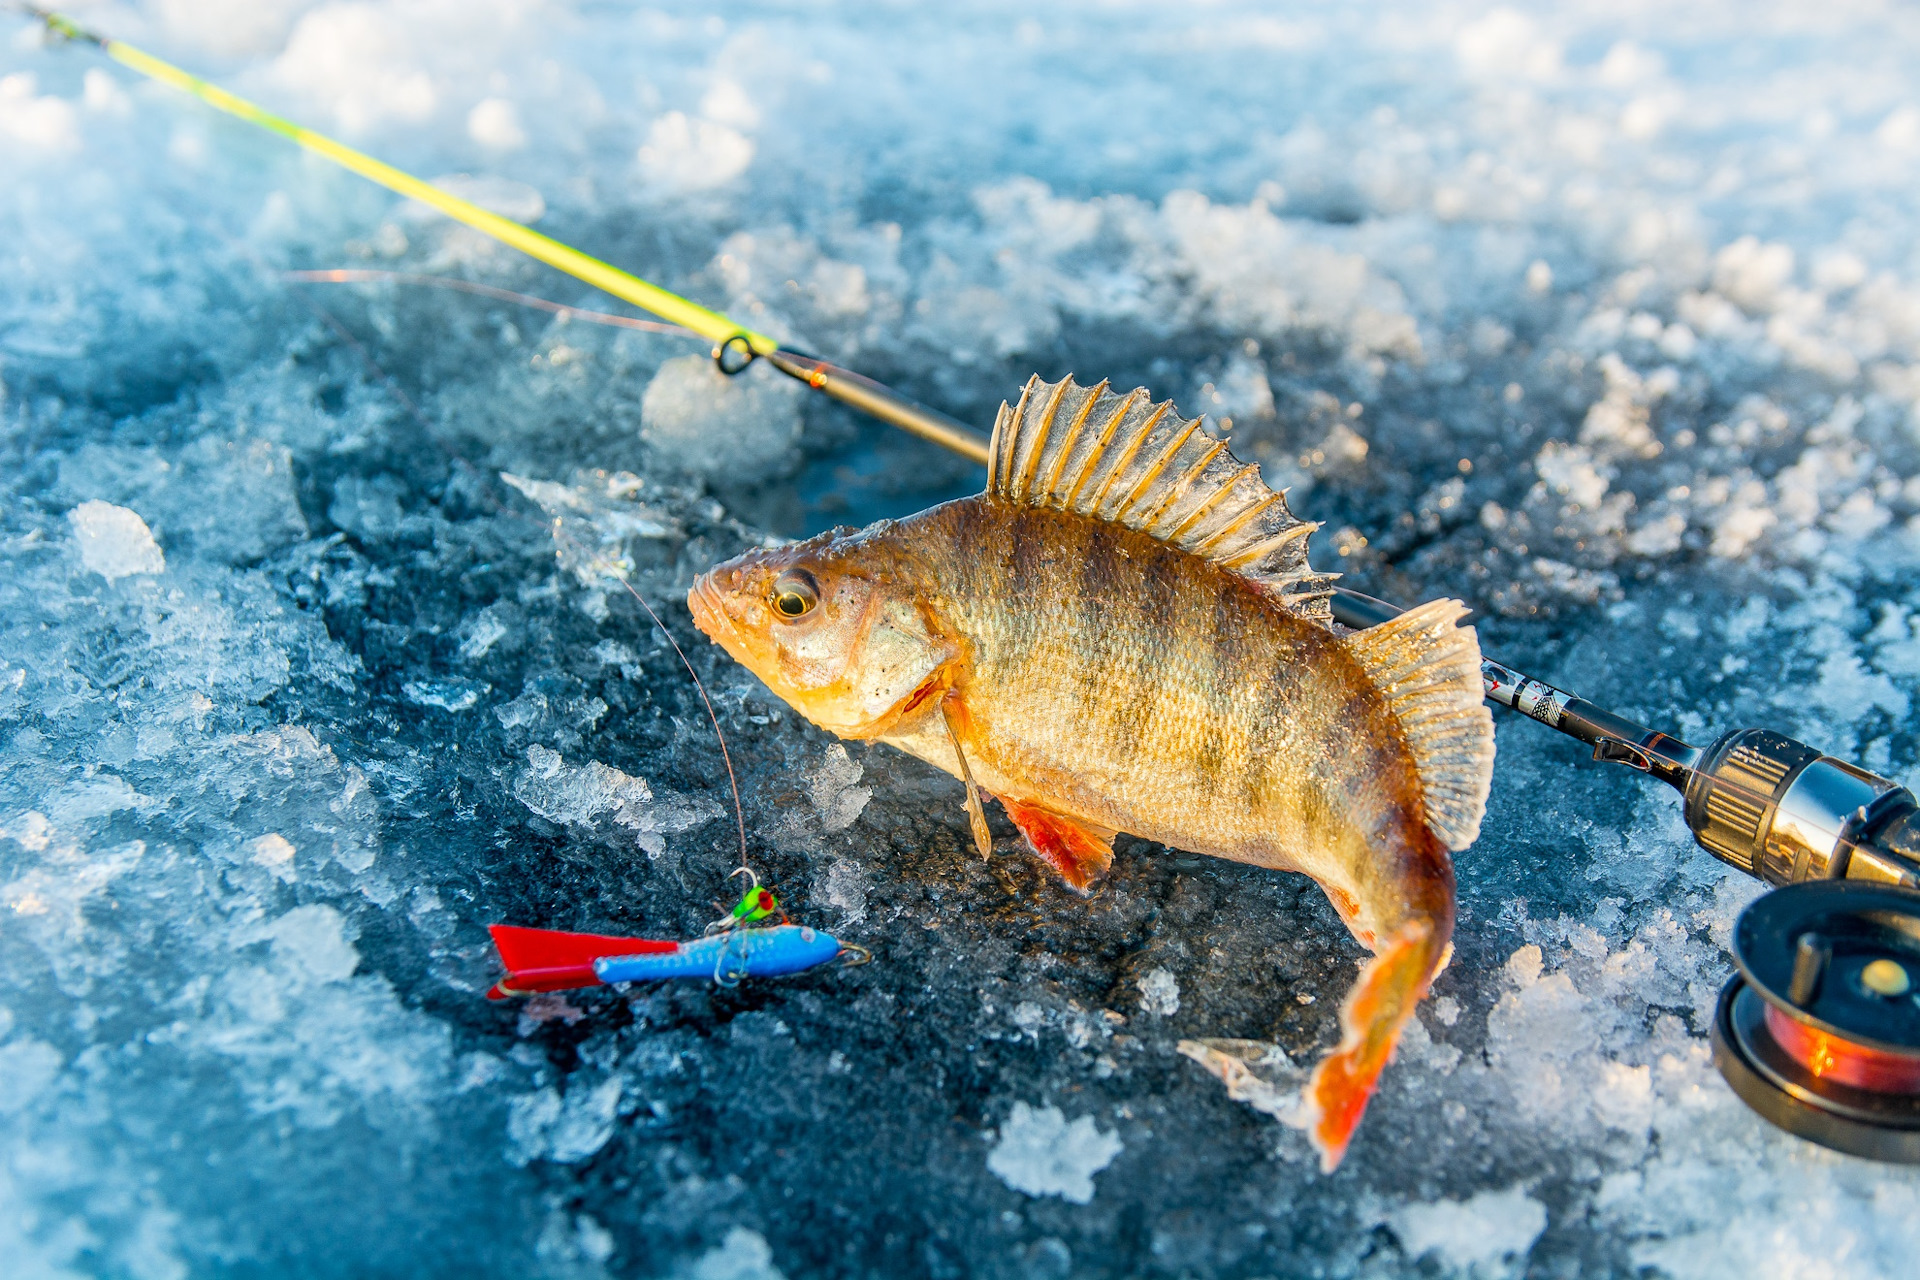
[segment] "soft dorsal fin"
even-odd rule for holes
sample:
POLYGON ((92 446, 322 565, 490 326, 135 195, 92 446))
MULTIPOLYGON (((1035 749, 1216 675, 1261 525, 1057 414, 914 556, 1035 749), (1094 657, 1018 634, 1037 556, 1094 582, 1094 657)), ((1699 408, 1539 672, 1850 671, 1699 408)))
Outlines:
POLYGON ((1494 755, 1493 726, 1485 701, 1476 631, 1455 625, 1468 609, 1458 600, 1442 599, 1422 604, 1386 622, 1350 635, 1345 642, 1387 701, 1410 747, 1423 791, 1427 826, 1454 852, 1467 848, 1477 838, 1490 788, 1494 755))
POLYGON ((1235 572, 1291 613, 1326 625, 1331 621, 1327 600, 1333 576, 1314 573, 1307 561, 1307 537, 1320 526, 1294 518, 1283 497, 1260 480, 1258 464, 1243 464, 1227 451, 1227 443, 1202 430, 1202 419, 1182 419, 1169 400, 1154 405, 1144 388, 1116 396, 1105 381, 1089 389, 1068 378, 1049 385, 1036 376, 1026 385, 1017 408, 1002 404, 990 448, 988 493, 1008 501, 1072 512, 1134 529, 1235 572))

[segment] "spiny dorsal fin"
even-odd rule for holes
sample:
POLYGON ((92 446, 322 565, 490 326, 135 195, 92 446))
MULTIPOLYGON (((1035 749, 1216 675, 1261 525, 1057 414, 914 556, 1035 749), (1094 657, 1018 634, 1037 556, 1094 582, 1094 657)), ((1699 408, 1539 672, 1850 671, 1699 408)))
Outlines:
POLYGON ((1490 789, 1494 752, 1492 720, 1485 703, 1476 631, 1455 625, 1468 609, 1457 600, 1440 599, 1423 604, 1379 625, 1351 634, 1345 642, 1388 702, 1408 742, 1423 789, 1428 827, 1454 852, 1467 848, 1477 837, 1490 789))
POLYGON ((1048 385, 1036 376, 1025 386, 1018 407, 1001 406, 990 449, 988 493, 1009 501, 1065 511, 1120 524, 1207 559, 1242 576, 1293 614, 1324 624, 1331 622, 1327 600, 1333 576, 1315 573, 1307 563, 1307 541, 1317 524, 1300 521, 1288 510, 1284 496, 1261 481, 1257 464, 1241 464, 1227 449, 1227 443, 1203 431, 1201 419, 1183 419, 1169 402, 1153 404, 1144 388, 1116 396, 1106 384, 1081 388, 1070 378, 1048 385))

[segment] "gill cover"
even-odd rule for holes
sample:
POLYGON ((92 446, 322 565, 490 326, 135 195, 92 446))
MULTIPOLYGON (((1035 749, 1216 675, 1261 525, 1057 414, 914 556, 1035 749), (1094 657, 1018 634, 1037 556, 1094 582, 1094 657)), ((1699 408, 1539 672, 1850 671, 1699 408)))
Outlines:
POLYGON ((844 738, 874 738, 888 733, 909 716, 931 708, 950 681, 947 670, 958 650, 912 594, 890 588, 892 551, 885 539, 891 525, 881 524, 858 534, 839 529, 791 547, 753 551, 719 565, 695 581, 688 603, 699 628, 815 724, 844 738))

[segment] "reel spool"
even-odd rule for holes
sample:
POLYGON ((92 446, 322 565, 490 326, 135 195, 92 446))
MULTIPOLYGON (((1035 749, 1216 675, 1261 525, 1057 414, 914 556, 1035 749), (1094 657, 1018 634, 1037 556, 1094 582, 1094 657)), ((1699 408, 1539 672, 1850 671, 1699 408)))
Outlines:
POLYGON ((1777 889, 1752 903, 1737 921, 1732 949, 1740 971, 1722 990, 1712 1030, 1714 1062, 1735 1092, 1763 1117, 1788 1132, 1838 1151, 1880 1161, 1920 1164, 1920 892, 1856 881, 1811 881, 1777 889))

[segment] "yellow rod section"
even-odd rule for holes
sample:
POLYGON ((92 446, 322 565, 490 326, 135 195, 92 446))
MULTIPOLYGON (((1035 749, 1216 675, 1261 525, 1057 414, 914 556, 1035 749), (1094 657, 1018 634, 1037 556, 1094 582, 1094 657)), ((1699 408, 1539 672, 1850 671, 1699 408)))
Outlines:
POLYGON ((459 198, 346 145, 273 114, 225 90, 130 45, 101 36, 56 13, 28 4, 15 4, 61 38, 94 45, 127 68, 189 94, 219 110, 276 133, 392 191, 425 204, 551 266, 713 342, 715 359, 725 373, 739 372, 753 356, 777 356, 775 367, 830 397, 985 465, 989 438, 968 425, 912 401, 888 387, 816 358, 782 348, 772 338, 517 223, 459 198), (751 353, 731 367, 724 357, 740 344, 751 353))
POLYGON ((739 325, 732 320, 509 219, 504 218, 326 136, 296 124, 124 42, 102 38, 59 14, 27 6, 27 10, 62 37, 98 45, 109 57, 140 74, 177 88, 224 112, 281 135, 390 190, 430 206, 549 265, 718 344, 742 337, 757 355, 768 355, 779 348, 773 339, 739 325))

